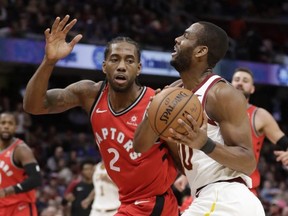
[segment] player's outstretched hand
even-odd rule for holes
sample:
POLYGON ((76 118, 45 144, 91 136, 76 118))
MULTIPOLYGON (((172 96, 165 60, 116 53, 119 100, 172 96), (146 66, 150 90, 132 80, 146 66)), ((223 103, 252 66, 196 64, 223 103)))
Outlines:
POLYGON ((67 24, 68 21, 70 17, 71 16, 67 15, 61 20, 59 16, 55 20, 53 24, 51 29, 49 28, 44 31, 46 42, 45 52, 45 56, 47 60, 53 62, 57 62, 58 60, 63 58, 70 54, 75 45, 79 42, 82 37, 82 35, 80 34, 76 35, 71 41, 67 43, 66 40, 67 35, 73 26, 74 26, 78 20, 74 19, 67 24))

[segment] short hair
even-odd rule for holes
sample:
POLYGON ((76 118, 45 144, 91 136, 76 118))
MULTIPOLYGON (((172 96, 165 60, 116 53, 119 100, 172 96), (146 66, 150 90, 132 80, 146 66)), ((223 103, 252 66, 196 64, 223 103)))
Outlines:
MULTIPOLYGON (((131 44, 135 46, 136 50, 136 56, 139 63, 141 60, 141 50, 139 44, 135 41, 128 37, 120 36, 113 39, 107 43, 104 53, 104 60, 106 60, 110 51, 111 51, 111 45, 117 43, 126 42, 131 44)), ((137 76, 135 81, 138 86, 142 86, 141 85, 139 81, 137 76)))
POLYGON ((16 125, 18 125, 18 120, 15 115, 14 113, 7 111, 0 113, 0 119, 2 115, 7 115, 12 116, 15 121, 16 125))
POLYGON ((212 23, 203 21, 200 21, 199 24, 203 26, 203 29, 199 31, 198 35, 197 44, 198 45, 203 45, 208 47, 208 58, 207 56, 208 66, 211 68, 215 67, 216 64, 225 56, 229 46, 229 41, 227 33, 221 28, 218 26, 212 23))
POLYGON ((249 69, 244 67, 239 67, 234 70, 234 74, 239 71, 242 71, 247 73, 252 77, 252 81, 254 81, 254 76, 253 72, 249 69))
POLYGON ((108 56, 108 54, 111 50, 111 45, 117 43, 126 42, 131 44, 135 46, 136 50, 137 59, 140 63, 141 57, 141 53, 139 44, 135 41, 128 37, 118 36, 120 37, 117 37, 108 42, 105 49, 104 54, 104 59, 106 60, 108 56))
POLYGON ((90 159, 85 159, 81 162, 80 166, 80 170, 82 171, 84 166, 87 164, 93 165, 94 166, 95 165, 95 161, 94 160, 89 158, 90 159))

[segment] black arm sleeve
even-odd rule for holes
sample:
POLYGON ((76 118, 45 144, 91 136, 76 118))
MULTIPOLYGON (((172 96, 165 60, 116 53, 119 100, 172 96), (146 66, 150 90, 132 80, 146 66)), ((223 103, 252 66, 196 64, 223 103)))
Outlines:
POLYGON ((281 150, 282 150, 286 151, 288 147, 288 137, 285 135, 281 137, 276 143, 276 149, 281 150))
POLYGON ((32 163, 28 164, 23 167, 28 177, 22 182, 14 186, 14 189, 16 194, 26 192, 31 190, 39 186, 41 186, 42 182, 42 176, 41 178, 40 168, 38 164, 36 163, 32 163))

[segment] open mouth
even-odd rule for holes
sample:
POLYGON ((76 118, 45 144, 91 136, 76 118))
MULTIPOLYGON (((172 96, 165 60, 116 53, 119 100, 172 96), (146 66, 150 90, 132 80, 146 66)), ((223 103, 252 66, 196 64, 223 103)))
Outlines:
POLYGON ((114 78, 117 80, 126 80, 126 77, 125 76, 120 74, 121 75, 118 75, 114 78))
POLYGON ((172 56, 176 55, 177 53, 177 49, 175 44, 174 49, 174 53, 173 51, 172 56))
POLYGON ((126 76, 125 76, 121 74, 115 76, 115 80, 116 82, 121 84, 122 83, 126 82, 127 80, 126 76))
POLYGON ((243 88, 241 86, 237 86, 236 89, 239 90, 243 91, 243 88))

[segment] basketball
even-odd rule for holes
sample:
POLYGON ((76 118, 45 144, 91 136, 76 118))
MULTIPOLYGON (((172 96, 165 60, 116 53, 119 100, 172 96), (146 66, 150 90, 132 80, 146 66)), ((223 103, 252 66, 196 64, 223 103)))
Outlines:
POLYGON ((148 113, 148 119, 150 124, 153 129, 161 138, 165 140, 170 135, 169 128, 172 128, 178 132, 184 134, 188 132, 179 126, 177 120, 180 118, 187 123, 190 124, 190 123, 186 118, 187 114, 191 115, 196 122, 198 126, 201 126, 203 121, 203 112, 202 105, 199 100, 198 97, 189 90, 183 88, 175 87, 171 87, 163 90, 155 96, 151 102, 147 111, 148 113))

